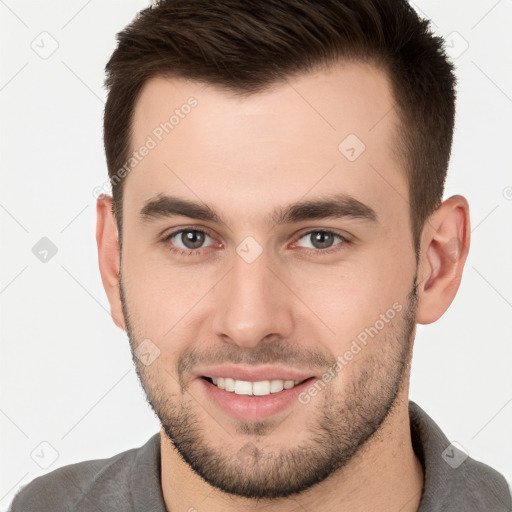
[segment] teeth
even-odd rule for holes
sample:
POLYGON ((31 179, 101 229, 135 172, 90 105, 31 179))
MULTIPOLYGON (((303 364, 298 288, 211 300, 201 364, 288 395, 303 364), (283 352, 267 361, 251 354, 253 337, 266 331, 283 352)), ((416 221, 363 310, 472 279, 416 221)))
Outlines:
POLYGON ((270 392, 273 393, 279 392, 283 390, 284 388, 284 381, 280 380, 273 380, 271 381, 270 382, 270 392))
POLYGON ((213 383, 222 389, 241 395, 247 395, 264 396, 282 391, 284 389, 289 389, 303 381, 297 380, 272 380, 253 382, 237 380, 231 378, 223 377, 211 378, 213 383))
POLYGON ((234 389, 235 394, 244 395, 252 395, 253 393, 253 386, 251 382, 246 381, 242 381, 236 380, 235 383, 235 391, 234 389))
POLYGON ((226 391, 234 392, 235 390, 235 380, 231 378, 225 378, 224 381, 224 385, 223 389, 228 390, 226 391))
POLYGON ((258 396, 262 396, 270 394, 270 381, 261 381, 259 382, 255 382, 252 384, 253 394, 258 396))

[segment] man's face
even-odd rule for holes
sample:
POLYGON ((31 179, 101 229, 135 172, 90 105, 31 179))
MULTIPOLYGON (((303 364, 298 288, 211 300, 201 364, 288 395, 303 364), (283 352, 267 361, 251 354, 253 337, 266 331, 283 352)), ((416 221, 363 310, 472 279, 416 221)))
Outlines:
POLYGON ((408 192, 403 169, 394 154, 397 118, 387 77, 375 68, 352 63, 291 80, 259 94, 239 99, 214 87, 181 80, 154 78, 146 84, 136 106, 133 128, 133 150, 148 146, 147 154, 127 176, 124 190, 121 283, 124 317, 132 348, 147 355, 134 359, 142 385, 169 438, 192 469, 215 487, 245 497, 274 498, 302 491, 345 465, 383 422, 406 378, 415 324, 416 292, 416 263, 409 222, 408 192), (217 214, 214 218, 189 210, 186 216, 170 213, 175 204, 164 195, 192 202, 217 214), (280 216, 291 204, 334 199, 338 216, 329 216, 335 209, 305 208, 280 216), (209 378, 225 377, 231 391, 218 388, 209 378), (281 392, 279 380, 306 381, 281 392), (174 114, 173 124, 161 127, 174 114), (244 395, 249 390, 263 395, 244 395))

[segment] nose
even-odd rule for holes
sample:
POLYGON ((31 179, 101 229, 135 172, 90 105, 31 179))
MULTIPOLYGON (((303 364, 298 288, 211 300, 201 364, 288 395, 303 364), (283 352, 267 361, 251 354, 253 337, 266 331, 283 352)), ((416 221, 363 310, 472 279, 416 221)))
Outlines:
POLYGON ((215 309, 214 317, 212 326, 215 334, 227 342, 233 343, 244 348, 252 348, 256 346, 266 337, 289 338, 293 328, 293 319, 292 310, 294 302, 294 298, 292 293, 283 282, 284 278, 278 278, 279 272, 272 267, 264 251, 256 260, 249 263, 235 253, 233 266, 225 278, 216 286, 215 309))

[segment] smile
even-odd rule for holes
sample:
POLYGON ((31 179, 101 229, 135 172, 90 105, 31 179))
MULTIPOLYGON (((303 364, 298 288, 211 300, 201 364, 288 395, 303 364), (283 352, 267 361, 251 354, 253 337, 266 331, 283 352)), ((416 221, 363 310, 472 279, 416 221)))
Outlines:
POLYGON ((277 393, 287 389, 291 389, 305 380, 281 380, 277 379, 273 380, 266 380, 255 382, 245 381, 227 377, 204 377, 209 381, 220 389, 240 395, 266 396, 272 393, 277 393))

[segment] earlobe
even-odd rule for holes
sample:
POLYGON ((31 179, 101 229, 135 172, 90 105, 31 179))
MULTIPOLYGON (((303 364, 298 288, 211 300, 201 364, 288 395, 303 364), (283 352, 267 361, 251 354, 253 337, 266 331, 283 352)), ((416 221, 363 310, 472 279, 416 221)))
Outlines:
POLYGON ((420 270, 418 274, 421 280, 418 285, 418 307, 416 317, 416 323, 429 324, 439 319, 449 307, 455 297, 461 281, 464 266, 470 246, 470 229, 469 206, 467 201, 463 196, 455 195, 444 201, 441 205, 431 216, 425 226, 421 243, 420 270))
POLYGON ((101 195, 97 200, 97 214, 96 237, 98 252, 99 267, 103 285, 110 304, 111 315, 116 325, 121 329, 126 330, 122 308, 119 287, 120 249, 119 248, 118 233, 116 220, 112 210, 112 197, 107 195, 101 195))

